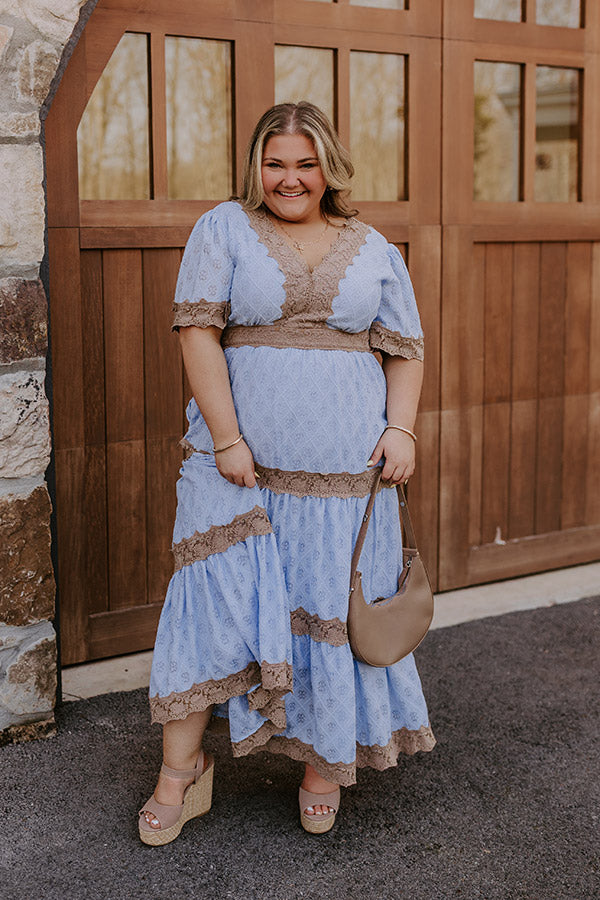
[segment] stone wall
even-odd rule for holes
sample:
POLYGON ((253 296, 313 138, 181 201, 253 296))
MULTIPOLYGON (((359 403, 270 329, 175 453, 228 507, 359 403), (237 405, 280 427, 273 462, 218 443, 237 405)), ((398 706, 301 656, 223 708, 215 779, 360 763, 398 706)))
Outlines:
POLYGON ((46 219, 44 189, 44 167, 41 120, 76 33, 81 30, 80 12, 85 0, 0 0, 0 743, 53 734, 57 676, 56 635, 53 627, 55 587, 50 551, 50 524, 51 504, 45 477, 50 458, 49 408, 45 387, 47 340, 47 300, 40 273, 45 251, 46 219))

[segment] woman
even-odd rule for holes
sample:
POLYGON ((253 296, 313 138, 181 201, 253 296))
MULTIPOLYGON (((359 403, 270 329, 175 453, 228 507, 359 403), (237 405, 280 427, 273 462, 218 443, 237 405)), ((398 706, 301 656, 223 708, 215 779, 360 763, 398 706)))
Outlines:
MULTIPOLYGON (((148 844, 164 844, 176 837, 185 821, 210 809, 213 761, 200 751, 208 719, 228 724, 234 756, 268 749, 306 763, 300 794, 301 824, 312 833, 330 830, 339 804, 339 786, 355 783, 356 765, 382 769, 395 764, 399 753, 431 749, 435 743, 412 655, 386 669, 376 669, 353 660, 346 629, 350 559, 377 465, 390 485, 408 479, 415 468, 414 424, 422 379, 422 334, 410 281, 400 253, 372 228, 358 221, 346 203, 353 168, 328 119, 312 103, 273 106, 259 121, 248 147, 240 201, 221 204, 198 220, 185 249, 173 304, 186 370, 193 393, 188 409, 189 429, 183 443, 189 453, 181 471, 173 545, 175 567, 157 633, 150 688, 152 719, 163 724, 164 763, 154 795, 140 812, 140 836, 148 844), (370 350, 382 352, 383 368, 370 350)), ((384 489, 378 494, 361 559, 365 597, 395 593, 402 554, 396 490, 384 489)))

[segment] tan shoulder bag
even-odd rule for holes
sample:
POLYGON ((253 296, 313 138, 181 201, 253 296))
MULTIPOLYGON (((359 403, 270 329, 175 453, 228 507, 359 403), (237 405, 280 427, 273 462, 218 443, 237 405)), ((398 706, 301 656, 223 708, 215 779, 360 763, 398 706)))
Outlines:
POLYGON ((357 569, 375 499, 381 479, 380 470, 374 483, 356 543, 351 563, 348 626, 349 640, 353 654, 359 660, 372 666, 385 667, 393 664, 412 652, 424 638, 429 628, 433 615, 433 596, 427 573, 418 551, 403 485, 397 485, 403 532, 403 567, 399 580, 397 593, 388 598, 379 597, 369 604, 364 599, 361 581, 361 573, 357 569))

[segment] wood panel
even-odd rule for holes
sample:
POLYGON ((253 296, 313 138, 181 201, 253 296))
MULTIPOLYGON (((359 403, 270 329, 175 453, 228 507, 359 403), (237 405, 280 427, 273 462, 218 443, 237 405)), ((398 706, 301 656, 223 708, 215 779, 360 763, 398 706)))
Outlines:
POLYGON ((591 256, 592 246, 588 243, 570 243, 567 247, 566 271, 565 330, 564 419, 563 447, 564 461, 562 475, 561 529, 585 525, 586 486, 588 438, 589 374, 590 340, 591 256))
POLYGON ((109 443, 107 447, 107 492, 108 566, 110 610, 144 604, 146 600, 147 571, 147 546, 145 444, 144 439, 109 443))
POLYGON ((564 358, 565 325, 564 318, 566 275, 566 244, 542 244, 540 260, 540 302, 539 325, 538 388, 538 434, 536 468, 536 502, 535 531, 539 534, 560 529, 560 496, 562 477, 562 462, 564 358))
POLYGON ((87 584, 83 541, 80 536, 85 533, 85 509, 84 480, 85 450, 80 448, 55 449, 54 453, 56 473, 56 505, 58 582, 62 657, 63 664, 75 663, 87 659, 88 608, 84 600, 87 596, 87 584))
POLYGON ((513 253, 514 269, 512 311, 511 368, 510 476, 508 538, 518 538, 534 533, 535 511, 535 482, 537 415, 537 385, 539 318, 539 259, 540 249, 538 243, 515 243, 513 253))
POLYGON ((485 268, 484 383, 484 413, 482 491, 482 512, 481 535, 483 543, 504 539, 508 531, 508 488, 510 441, 511 346, 508 338, 512 330, 511 312, 512 304, 512 246, 500 244, 486 246, 485 268))
POLYGON ((593 245, 591 267, 590 347, 592 351, 589 356, 589 393, 588 438, 585 520, 587 525, 600 523, 600 361, 600 305, 600 241, 593 245))
POLYGON ((181 256, 180 250, 172 249, 143 251, 145 404, 146 412, 146 492, 148 583, 147 602, 154 603, 163 600, 172 570, 171 537, 176 505, 175 485, 182 458, 182 451, 179 442, 182 432, 183 387, 181 354, 176 334, 171 333, 172 302, 181 256))
POLYGON ((57 450, 82 446, 84 438, 84 415, 82 321, 80 298, 81 294, 78 237, 77 230, 69 228, 54 228, 49 231, 50 303, 50 321, 52 332, 53 410, 54 445, 57 450))
POLYGON ((439 304, 441 273, 440 229, 436 226, 423 226, 411 229, 408 247, 408 260, 426 341, 425 378, 416 426, 418 437, 416 472, 410 483, 411 508, 422 554, 428 569, 432 583, 437 587, 438 546, 439 446, 439 394, 440 372, 440 315, 439 304))
POLYGON ((80 255, 83 357, 85 361, 83 369, 85 462, 83 487, 86 510, 83 536, 85 568, 87 573, 86 590, 88 609, 91 614, 107 610, 109 605, 108 590, 107 500, 106 467, 106 432, 103 288, 102 255, 100 251, 90 251, 80 255))
POLYGON ((469 582, 473 584, 516 577, 536 572, 571 566, 597 559, 600 542, 600 526, 587 526, 540 535, 534 535, 524 538, 511 540, 504 544, 491 543, 470 549, 467 574, 469 582))
POLYGON ((89 659, 95 659, 145 650, 153 646, 162 605, 162 598, 160 603, 94 615, 89 618, 89 659))

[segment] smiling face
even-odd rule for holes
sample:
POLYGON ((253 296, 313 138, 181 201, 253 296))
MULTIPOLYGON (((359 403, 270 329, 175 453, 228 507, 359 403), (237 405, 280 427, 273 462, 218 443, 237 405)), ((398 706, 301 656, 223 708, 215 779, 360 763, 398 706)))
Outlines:
POLYGON ((280 218, 291 222, 308 223, 322 221, 320 203, 327 185, 320 166, 313 143, 308 137, 298 134, 273 135, 266 143, 262 159, 261 174, 264 193, 264 203, 273 214, 280 218))

